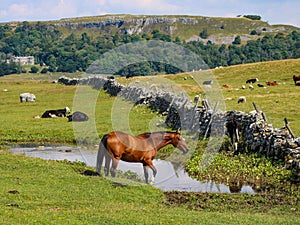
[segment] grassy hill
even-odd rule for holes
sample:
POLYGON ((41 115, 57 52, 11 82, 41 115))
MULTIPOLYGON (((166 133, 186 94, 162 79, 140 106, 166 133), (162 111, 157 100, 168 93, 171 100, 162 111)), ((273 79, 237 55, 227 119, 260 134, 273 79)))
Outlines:
MULTIPOLYGON (((236 35, 240 35, 243 41, 259 38, 259 35, 250 35, 251 31, 255 30, 259 34, 263 35, 269 33, 288 33, 294 30, 300 30, 300 28, 286 25, 271 25, 264 21, 257 20, 253 20, 243 17, 230 18, 214 17, 179 15, 139 15, 117 14, 115 15, 109 15, 73 18, 65 18, 60 20, 41 22, 50 26, 54 26, 58 27, 65 32, 86 32, 95 35, 112 35, 118 32, 120 33, 131 34, 150 33, 154 30, 159 30, 160 32, 169 34, 173 38, 178 37, 184 40, 200 40, 199 33, 205 29, 208 31, 209 36, 205 41, 210 40, 216 43, 231 43, 236 35)), ((19 24, 14 22, 10 24, 16 26, 19 24)))
MULTIPOLYGON (((295 86, 292 76, 295 74, 300 74, 300 59, 293 59, 289 60, 282 60, 258 63, 246 64, 213 69, 211 71, 219 83, 219 87, 222 91, 224 97, 224 101, 226 105, 226 110, 234 110, 246 112, 254 111, 253 102, 257 104, 259 108, 265 112, 269 123, 273 124, 275 128, 283 127, 284 124, 283 119, 286 117, 291 124, 290 125, 296 136, 300 136, 300 123, 298 118, 300 107, 299 103, 300 97, 300 86, 295 86), (249 86, 244 82, 251 78, 258 78, 260 81, 253 85, 255 89, 250 89, 249 86), (237 103, 239 96, 245 96, 247 100, 246 103, 240 104, 237 103), (267 86, 266 81, 277 81, 278 86, 267 86), (257 83, 264 85, 264 87, 258 87, 257 83), (229 85, 229 88, 222 86, 225 84, 229 85), (246 89, 242 89, 242 85, 245 85, 246 89)), ((193 75, 193 73, 182 73, 184 74, 172 75, 163 75, 163 77, 172 80, 182 87, 191 97, 191 100, 196 95, 202 92, 199 86, 189 75, 193 75)), ((141 77, 137 78, 132 78, 131 82, 135 79, 153 79, 146 77, 141 77)), ((121 78, 121 82, 128 82, 128 80, 121 78)), ((196 72, 199 73, 201 76, 201 72, 196 72)))

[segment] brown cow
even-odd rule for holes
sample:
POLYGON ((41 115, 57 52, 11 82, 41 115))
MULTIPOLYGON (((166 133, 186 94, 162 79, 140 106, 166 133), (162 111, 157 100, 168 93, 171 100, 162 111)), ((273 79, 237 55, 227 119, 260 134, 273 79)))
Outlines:
POLYGON ((297 82, 300 81, 300 75, 293 75, 293 79, 296 86, 297 84, 297 82))
POLYGON ((223 87, 226 88, 232 88, 232 86, 228 84, 223 84, 223 87))
POLYGON ((275 81, 271 82, 267 82, 265 83, 269 86, 277 86, 279 84, 275 81))

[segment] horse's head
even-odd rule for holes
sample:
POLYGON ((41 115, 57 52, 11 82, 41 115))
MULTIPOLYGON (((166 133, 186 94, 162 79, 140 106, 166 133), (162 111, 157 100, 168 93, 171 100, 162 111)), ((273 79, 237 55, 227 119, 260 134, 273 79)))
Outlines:
POLYGON ((181 150, 184 154, 188 152, 188 150, 189 150, 184 138, 180 136, 182 135, 181 134, 177 132, 175 134, 174 132, 173 143, 172 141, 173 146, 181 150))

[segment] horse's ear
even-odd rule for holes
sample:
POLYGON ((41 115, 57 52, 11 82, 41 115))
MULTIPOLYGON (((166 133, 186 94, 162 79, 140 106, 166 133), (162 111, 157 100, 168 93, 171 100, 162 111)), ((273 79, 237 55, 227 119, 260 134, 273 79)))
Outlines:
POLYGON ((179 133, 180 135, 181 128, 178 128, 176 131, 176 133, 179 133))

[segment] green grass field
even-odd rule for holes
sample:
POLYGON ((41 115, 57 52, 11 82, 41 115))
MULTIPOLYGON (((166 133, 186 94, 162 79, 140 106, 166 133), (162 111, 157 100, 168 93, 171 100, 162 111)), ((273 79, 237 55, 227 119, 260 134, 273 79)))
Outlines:
MULTIPOLYGON (((186 196, 181 204, 168 200, 161 191, 149 185, 136 185, 132 182, 127 185, 118 185, 118 178, 113 181, 93 176, 85 176, 81 174, 86 168, 81 164, 34 159, 8 154, 1 150, 0 155, 0 183, 1 187, 0 196, 0 224, 7 224, 137 224, 299 224, 299 209, 294 200, 287 199, 283 201, 281 195, 277 196, 278 200, 270 198, 265 198, 261 195, 252 195, 244 194, 231 196, 227 194, 205 194, 201 195, 193 194, 186 196)), ((178 192, 175 196, 182 196, 178 192)))
MULTIPOLYGON (((81 163, 73 163, 41 160, 6 153, 10 145, 26 143, 47 144, 75 144, 77 140, 83 145, 96 144, 102 135, 113 129, 111 114, 116 99, 103 92, 86 87, 87 99, 94 97, 95 124, 91 121, 81 125, 78 135, 73 129, 73 124, 68 122, 66 118, 34 119, 33 116, 40 115, 47 109, 70 107, 73 112, 77 87, 54 84, 50 81, 62 74, 47 75, 29 74, 0 77, 0 109, 1 117, 0 142, 1 146, 0 155, 0 224, 300 224, 299 188, 289 186, 284 192, 258 193, 254 195, 245 194, 165 193, 149 185, 144 185, 119 178, 112 180, 91 176, 84 176, 82 172, 95 168, 87 168, 81 163), (19 93, 30 92, 38 96, 35 103, 19 103, 19 93), (119 185, 127 182, 131 182, 126 185, 119 185)), ((253 100, 266 114, 269 122, 273 123, 275 127, 283 127, 283 118, 287 117, 296 136, 300 136, 300 131, 298 119, 299 103, 299 87, 293 84, 292 75, 300 73, 300 59, 281 61, 252 64, 216 69, 212 71, 220 84, 224 97, 233 99, 226 102, 226 110, 240 110, 246 112, 253 110, 253 100), (240 88, 248 78, 259 78, 261 83, 275 80, 280 84, 275 87, 259 88, 255 86, 254 90, 240 88), (247 103, 237 104, 237 98, 242 95, 247 96, 247 103), (230 84, 231 89, 222 87, 223 84, 230 84)), ((129 115, 129 126, 133 133, 140 133, 155 129, 165 129, 161 127, 155 127, 160 116, 143 106, 135 107, 128 105, 133 108, 129 115)), ((164 75, 163 77, 175 82, 192 97, 201 91, 192 78, 184 79, 188 74, 164 75)), ((215 167, 222 166, 224 171, 237 169, 236 173, 241 172, 234 166, 247 162, 251 163, 251 158, 243 155, 240 159, 218 158, 215 167)), ((264 166, 256 167, 247 166, 255 174, 261 174, 260 168, 273 172, 272 177, 279 170, 268 161, 262 160, 264 166)), ((149 77, 127 79, 119 78, 120 82, 129 82, 139 79, 152 79, 149 77)), ((85 102, 80 107, 90 109, 85 102)), ((118 124, 125 129, 128 124, 118 124)))

